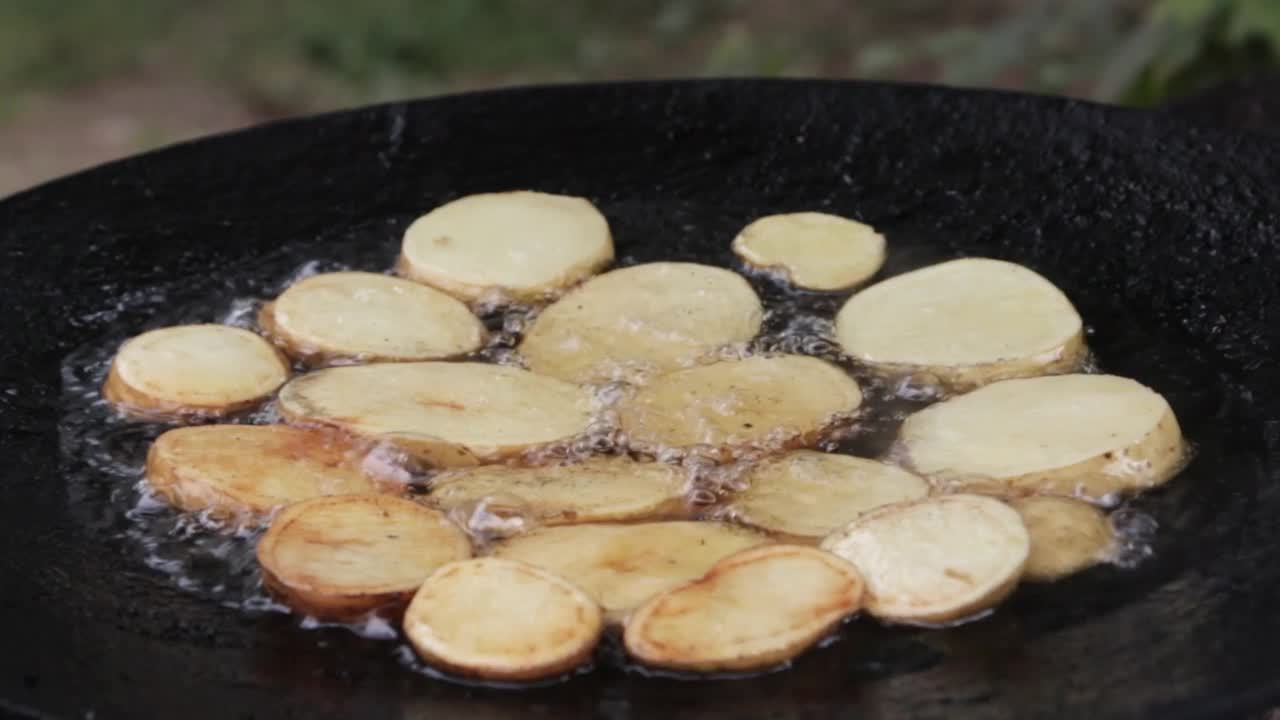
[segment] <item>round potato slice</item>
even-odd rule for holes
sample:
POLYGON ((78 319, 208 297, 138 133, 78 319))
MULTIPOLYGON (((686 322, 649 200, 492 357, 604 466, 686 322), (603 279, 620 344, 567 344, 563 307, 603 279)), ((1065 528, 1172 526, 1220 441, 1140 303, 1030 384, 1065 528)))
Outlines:
POLYGON ((1066 375, 1003 381, 929 407, 908 417, 899 431, 898 450, 909 467, 946 487, 1015 496, 1037 493, 1072 495, 1098 500, 1111 493, 1138 490, 1163 483, 1178 470, 1186 453, 1178 422, 1164 398, 1134 380, 1109 375, 1066 375))
POLYGON ((265 586, 285 603, 300 612, 323 619, 350 620, 375 612, 394 615, 406 604, 425 579, 441 565, 471 556, 471 545, 465 534, 441 513, 406 499, 380 495, 352 495, 317 498, 288 506, 278 514, 256 548, 265 586))
POLYGON ((375 273, 339 272, 312 276, 293 285, 259 313, 259 324, 291 356, 315 364, 357 361, 409 361, 447 358, 474 351, 482 345, 486 333, 483 325, 464 304, 450 296, 420 284, 375 273))
POLYGON ((570 583, 544 570, 519 562, 490 557, 458 561, 440 568, 422 584, 405 613, 403 627, 408 640, 425 661, 460 674, 498 681, 531 681, 566 673, 588 660, 603 631, 602 611, 588 595, 570 583))
POLYGON ((1021 265, 990 259, 970 258, 941 263, 888 279, 853 295, 836 317, 836 338, 848 354, 885 374, 922 374, 935 376, 943 386, 962 391, 1001 379, 1067 372, 1078 368, 1086 354, 1081 317, 1063 293, 1046 279, 1021 265))
POLYGON ((147 455, 146 476, 150 485, 173 505, 186 511, 210 511, 219 517, 233 519, 247 525, 257 524, 279 506, 322 496, 378 492, 377 483, 360 470, 359 456, 345 439, 333 433, 285 426, 207 425, 168 430, 153 443, 147 455))
POLYGON ((662 463, 642 463, 624 457, 612 458, 599 457, 572 464, 524 468, 496 465, 459 470, 437 476, 428 499, 431 504, 448 512, 467 512, 482 505, 486 513, 525 518, 539 524, 552 525, 654 518, 679 512, 684 508, 685 473, 678 467, 662 463))
POLYGON ((667 591, 645 602, 629 619, 623 636, 627 652, 646 665, 678 670, 704 672, 754 670, 774 666, 803 652, 825 635, 844 618, 858 610, 865 587, 855 568, 844 560, 814 548, 791 545, 773 545, 749 549, 723 559, 699 580, 667 591))
POLYGON ((585 590, 604 608, 610 621, 619 622, 632 609, 658 593, 702 576, 719 560, 733 553, 769 541, 765 536, 725 524, 685 521, 631 524, 589 524, 544 528, 500 542, 494 549, 495 556, 526 562, 558 574, 585 590))
POLYGON ((1114 530, 1104 513, 1093 505, 1069 498, 1046 496, 1033 496, 1015 500, 1010 503, 1019 512, 1030 535, 1030 553, 1024 572, 1024 578, 1031 581, 1053 581, 1092 566, 1106 558, 1115 540, 1114 530))
POLYGON ((474 301, 495 289, 517 300, 532 300, 573 285, 613 260, 613 244, 606 218, 584 198, 525 191, 470 195, 438 207, 414 222, 405 233, 398 271, 410 279, 433 286, 464 300, 474 301))
POLYGON ((866 580, 868 592, 865 605, 869 613, 883 619, 904 623, 931 624, 960 620, 990 608, 1009 594, 1017 584, 1029 553, 1030 539, 1017 511, 997 499, 984 496, 956 494, 883 507, 869 513, 827 537, 820 546, 850 561, 866 580))
POLYGON ((764 461, 747 474, 748 488, 736 496, 727 507, 728 515, 739 521, 799 541, 815 541, 844 526, 869 510, 885 505, 922 498, 928 494, 929 486, 925 480, 896 466, 863 458, 804 450, 798 450, 764 461))
POLYGON ((763 316, 761 302, 744 278, 724 269, 689 263, 659 262, 615 270, 590 280, 545 309, 536 319, 519 348, 531 371, 579 383, 601 383, 618 380, 640 383, 653 375, 692 365, 722 346, 749 340, 759 331, 763 316))
POLYGON ((170 327, 146 332, 125 342, 115 356, 103 389, 104 397, 125 410, 147 415, 176 416, 220 416, 250 408, 262 402, 290 377, 288 363, 270 343, 250 331, 224 325, 204 324, 170 327))
POLYGON ((363 436, 388 441, 423 460, 438 466, 464 466, 506 459, 528 450, 584 433, 591 419, 595 400, 587 389, 511 367, 477 363, 426 362, 330 368, 299 377, 284 387, 279 396, 280 411, 289 422, 332 426, 363 436))
POLYGON ((838 216, 815 212, 803 212, 767 216, 754 221, 743 229, 733 242, 733 251, 748 264, 761 269, 777 268, 785 272, 791 283, 799 287, 824 291, 848 289, 868 279, 878 271, 885 259, 885 238, 868 225, 838 216))
POLYGON ((836 416, 857 410, 862 398, 857 382, 836 366, 809 356, 786 355, 720 362, 670 373, 657 378, 618 405, 620 424, 634 447, 647 452, 698 445, 718 446, 725 455, 734 456, 743 448, 782 448, 814 444, 836 416))

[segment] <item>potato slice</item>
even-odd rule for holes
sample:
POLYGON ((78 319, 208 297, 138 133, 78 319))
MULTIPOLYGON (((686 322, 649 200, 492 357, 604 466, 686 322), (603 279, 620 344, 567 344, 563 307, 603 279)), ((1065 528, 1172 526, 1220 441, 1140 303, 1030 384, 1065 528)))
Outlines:
POLYGON ((621 426, 635 448, 653 453, 665 448, 707 445, 720 448, 726 456, 734 456, 744 448, 783 448, 813 444, 837 415, 855 411, 862 401, 858 384, 840 368, 818 359, 799 355, 782 355, 721 362, 674 372, 657 378, 617 406, 621 426))
POLYGON ((719 560, 737 551, 767 542, 767 538, 757 533, 725 524, 687 521, 673 521, 633 524, 589 524, 544 528, 500 542, 494 549, 495 556, 527 562, 554 572, 584 589, 604 608, 610 621, 618 622, 632 609, 658 593, 702 576, 719 560))
POLYGON ((935 265, 885 280, 852 296, 836 317, 836 339, 849 355, 885 374, 928 374, 950 389, 963 391, 1000 379, 1068 372, 1079 367, 1086 353, 1081 318, 1066 296, 1046 279, 1025 267, 995 259, 968 258, 935 265))
POLYGON ((152 445, 147 455, 146 476, 150 485, 173 505, 186 511, 210 511, 216 516, 254 526, 279 506, 321 496, 378 492, 377 483, 360 470, 359 456, 345 439, 329 432, 284 426, 206 425, 174 429, 164 433, 152 445))
POLYGON ((987 496, 956 494, 883 507, 867 514, 825 538, 820 547, 852 562, 867 583, 866 609, 876 617, 897 622, 923 624, 945 623, 970 617, 997 604, 1013 590, 1023 571, 1031 541, 1018 513, 1003 502, 987 496))
POLYGON ((403 276, 435 287, 464 300, 473 301, 492 291, 500 291, 517 300, 532 300, 573 285, 613 260, 613 244, 606 218, 584 198, 525 191, 470 195, 440 206, 415 221, 406 231, 398 268, 403 276))
POLYGON ((815 541, 844 526, 866 512, 880 506, 922 498, 928 494, 929 486, 925 480, 896 466, 863 458, 804 450, 798 450, 767 460, 752 469, 747 476, 749 487, 733 498, 727 508, 727 515, 739 521, 781 535, 798 542, 815 541))
POLYGON ((840 621, 858 610, 865 585, 853 566, 836 556, 813 548, 793 545, 771 545, 745 550, 721 560, 700 580, 666 591, 643 604, 630 618, 623 634, 627 652, 646 665, 678 670, 704 672, 753 670, 772 667, 801 653, 831 631, 840 621))
POLYGON ((587 389, 511 367, 477 363, 426 362, 330 368, 299 377, 284 387, 279 396, 280 412, 293 423, 327 425, 392 443, 423 460, 439 466, 463 466, 506 459, 530 449, 584 433, 591 419, 595 399, 587 389))
POLYGON ((868 279, 878 271, 885 259, 885 238, 868 225, 838 216, 815 212, 801 212, 763 217, 746 226, 733 241, 733 251, 748 264, 761 269, 777 268, 785 272, 791 283, 799 287, 824 291, 848 289, 868 279))
POLYGON ((127 411, 145 415, 172 416, 220 416, 250 408, 262 402, 290 377, 288 362, 267 341, 247 330, 223 325, 204 324, 169 327, 143 333, 125 342, 115 356, 103 389, 104 397, 127 411))
POLYGON ((685 507, 684 490, 687 481, 685 473, 680 467, 662 463, 642 463, 623 457, 614 458, 598 457, 572 464, 527 468, 493 465, 455 471, 436 477, 427 502, 448 512, 467 511, 482 504, 485 512, 506 516, 516 516, 546 525, 629 520, 660 517, 681 511, 685 507))
POLYGON ((259 313, 259 324, 291 356, 315 364, 357 361, 409 361, 448 358, 477 350, 485 339, 485 328, 463 303, 439 291, 410 281, 374 273, 358 272, 338 272, 312 276, 293 285, 259 313))
POLYGON ((1030 536, 1030 553, 1024 573, 1024 579, 1041 582, 1056 580, 1084 569, 1105 559, 1113 546, 1115 538, 1114 530, 1105 514, 1095 506, 1074 499, 1049 496, 1033 496, 1015 500, 1010 503, 1020 514, 1030 536))
POLYGON ((579 383, 600 383, 619 380, 640 383, 650 376, 695 364, 722 346, 752 339, 761 326, 764 311, 758 298, 744 278, 724 269, 689 263, 659 262, 616 270, 592 279, 544 310, 536 319, 519 348, 531 371, 579 383))
POLYGON ((551 573, 523 563, 491 557, 458 561, 440 568, 423 583, 405 613, 403 628, 411 644, 425 661, 463 675, 502 681, 532 681, 565 673, 588 661, 603 631, 601 610, 585 592, 551 573))
POLYGON ((276 517, 257 545, 257 554, 266 588, 297 611, 323 619, 350 620, 372 613, 394 615, 402 609, 425 579, 441 565, 471 556, 471 545, 465 533, 439 512, 409 500, 383 495, 351 495, 316 498, 285 507, 276 517))
POLYGON ((1178 423, 1165 398, 1135 381, 1109 375, 1064 375, 1040 378, 1003 381, 929 407, 910 416, 900 428, 898 450, 909 467, 946 487, 1015 496, 1039 493, 1074 495, 1096 500, 1112 493, 1144 489, 1164 482, 1178 470, 1186 453, 1178 423))

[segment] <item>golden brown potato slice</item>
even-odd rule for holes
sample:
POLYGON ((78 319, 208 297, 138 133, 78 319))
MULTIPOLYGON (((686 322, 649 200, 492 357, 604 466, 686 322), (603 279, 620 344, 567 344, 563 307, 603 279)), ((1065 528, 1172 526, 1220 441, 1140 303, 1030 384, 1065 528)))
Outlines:
POLYGON ((883 507, 865 515, 827 537, 820 546, 852 562, 867 584, 866 610, 879 618, 898 622, 922 624, 945 623, 970 617, 997 604, 1012 591, 1021 575, 1031 546, 1029 536, 1016 510, 996 499, 984 496, 956 494, 883 507))
POLYGON ((646 452, 699 445, 718 447, 728 457, 745 448, 779 448, 805 446, 816 442, 837 415, 854 412, 862 402, 858 384, 840 368, 815 358, 797 355, 760 356, 681 370, 657 378, 618 405, 620 425, 634 447, 646 452))
POLYGON ((368 272, 338 272, 312 276, 291 286, 273 302, 266 305, 259 314, 259 325, 292 356, 313 364, 360 361, 413 361, 449 358, 477 350, 485 340, 485 328, 463 303, 434 289, 406 280, 368 272))
POLYGON ((1019 512, 1030 535, 1030 553, 1024 573, 1024 578, 1031 581, 1053 581, 1084 569, 1105 559, 1113 547, 1115 538, 1113 529, 1108 519, 1102 511, 1090 504, 1069 498, 1046 496, 1033 496, 1014 500, 1011 504, 1019 512))
POLYGON ((544 528, 503 541, 494 547, 495 556, 531 563, 555 573, 584 589, 604 608, 610 621, 621 621, 626 613, 657 593, 700 577, 719 560, 742 549, 767 542, 767 538, 755 532, 719 523, 672 521, 634 524, 589 524, 544 528))
POLYGON ((500 291, 516 300, 533 300, 570 286, 593 274, 613 259, 613 243, 606 219, 591 203, 583 198, 525 191, 470 195, 440 206, 415 221, 406 231, 399 263, 400 273, 415 281, 431 285, 464 300, 475 301, 491 291, 500 291))
POLYGON ((443 564, 471 556, 471 544, 464 533, 439 512, 409 500, 383 495, 349 495, 316 498, 285 507, 275 518, 257 546, 257 556, 262 569, 264 585, 282 601, 298 611, 321 619, 352 620, 373 612, 395 616, 427 577, 443 564))
POLYGON ((1025 267, 995 259, 967 258, 932 266, 885 280, 854 295, 836 316, 836 339, 849 355, 886 374, 931 374, 943 385, 960 392, 997 380, 1073 371, 1085 358, 1082 320, 1066 296, 1049 281, 1025 267))
POLYGON ((600 383, 618 380, 641 382, 651 376, 697 363, 722 346, 750 340, 760 329, 764 311, 758 298, 745 279, 725 269, 689 263, 659 262, 616 270, 591 279, 544 310, 536 319, 519 348, 532 371, 578 383, 600 383))
POLYGON ((1139 490, 1163 483, 1175 473, 1184 459, 1185 449, 1178 423, 1165 398, 1133 380, 1109 375, 1064 375, 1040 378, 1003 381, 929 407, 908 417, 899 431, 899 449, 909 467, 947 487, 1013 496, 1046 493, 1101 499, 1110 493, 1139 490))
POLYGON ((754 670, 774 666, 801 653, 831 631, 842 619, 859 610, 864 585, 855 568, 841 558, 813 548, 793 545, 772 545, 745 550, 721 560, 701 579, 662 593, 641 605, 629 619, 623 636, 627 652, 646 665, 670 669, 703 672, 754 670))
POLYGON ((642 463, 623 457, 598 457, 571 464, 526 468, 494 465, 458 470, 436 477, 428 501, 447 512, 466 511, 483 505, 484 512, 523 518, 537 524, 554 525, 653 518, 680 512, 684 507, 685 472, 679 467, 662 463, 642 463))
POLYGON ((531 681, 563 674, 588 661, 603 629, 601 610, 587 594, 562 578, 527 564, 490 557, 458 561, 440 568, 422 584, 405 613, 403 628, 411 644, 425 661, 460 674, 498 681, 531 681))
POLYGON ((781 269, 793 285, 814 290, 833 291, 851 288, 874 275, 885 261, 885 238, 868 225, 838 216, 813 211, 766 216, 753 222, 743 229, 733 242, 733 251, 747 263, 761 269, 781 269))
POLYGON ((798 450, 763 461, 747 474, 748 488, 734 497, 727 507, 728 515, 737 520, 787 537, 798 542, 815 541, 844 526, 864 513, 880 506, 922 498, 929 493, 928 483, 922 478, 895 466, 863 458, 804 450, 798 450))
POLYGON ((594 409, 593 395, 584 388, 510 367, 478 363, 423 362, 330 368, 299 377, 284 387, 279 396, 280 411, 289 422, 332 426, 366 437, 388 441, 426 461, 439 466, 462 466, 498 461, 544 445, 579 435, 587 429, 594 409))
POLYGON ((270 343, 249 331, 229 326, 207 324, 170 327, 146 332, 125 342, 115 357, 103 389, 104 397, 124 410, 144 415, 171 416, 220 416, 250 408, 262 402, 289 378, 290 370, 287 362, 270 343))
POLYGON ((151 486, 174 506, 191 512, 210 510, 218 517, 256 525, 279 506, 321 496, 372 493, 379 491, 377 483, 360 470, 360 456, 346 439, 330 432, 284 426, 208 425, 174 429, 164 433, 152 445, 147 456, 146 477, 151 486))

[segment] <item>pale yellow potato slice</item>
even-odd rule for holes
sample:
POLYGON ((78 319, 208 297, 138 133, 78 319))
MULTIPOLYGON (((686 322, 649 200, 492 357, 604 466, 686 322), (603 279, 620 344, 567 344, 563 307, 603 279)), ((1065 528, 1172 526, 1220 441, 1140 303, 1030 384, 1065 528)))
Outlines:
POLYGON ((422 583, 405 613, 402 628, 413 647, 425 661, 459 674, 498 681, 531 681, 563 674, 588 661, 603 631, 602 611, 585 592, 551 573, 520 562, 488 557, 459 561, 440 568, 422 583))
POLYGON ((1075 499, 1050 496, 1033 496, 1014 500, 1010 503, 1020 514, 1030 536, 1030 553, 1024 572, 1024 579, 1031 581, 1053 581, 1087 568, 1107 558, 1114 545, 1115 538, 1114 529, 1105 514, 1095 506, 1075 499))
POLYGON ((1067 297, 1046 279, 1031 270, 1009 262, 970 257, 935 265, 885 280, 853 295, 836 317, 836 339, 849 355, 885 374, 930 374, 945 386, 961 392, 996 380, 1066 372, 1079 368, 1086 354, 1081 318, 1067 297))
POLYGON ((223 325, 205 324, 168 327, 143 333, 125 342, 115 356, 103 389, 104 397, 124 410, 144 415, 171 416, 220 416, 253 407, 266 399, 289 378, 290 368, 283 356, 266 340, 247 330, 223 325))
POLYGON ((295 284, 261 310, 258 323, 291 356, 317 365, 336 362, 409 361, 449 358, 477 350, 485 340, 485 328, 463 303, 448 295, 417 283, 372 272, 338 272, 312 276, 295 284))
POLYGON ((639 383, 653 375, 693 365, 723 346, 747 341, 757 335, 764 313, 759 299, 744 278, 721 268, 689 263, 659 262, 619 269, 591 279, 540 313, 518 349, 532 371, 578 383, 600 383, 617 380, 639 383))
POLYGON ((837 416, 857 410, 862 398, 857 382, 837 366, 809 356, 781 355, 720 362, 662 375, 618 404, 619 423, 634 448, 647 452, 701 445, 718 447, 725 456, 733 456, 745 448, 779 449, 813 444, 837 416))
POLYGON ((681 512, 685 506, 684 490, 687 480, 685 472, 677 466, 657 462, 643 463, 624 457, 598 457, 570 464, 523 468, 501 465, 491 465, 453 471, 436 477, 427 502, 448 512, 469 512, 482 507, 485 513, 523 518, 535 524, 552 525, 656 518, 681 512))
POLYGON ((494 548, 494 556, 527 562, 558 574, 582 588, 604 608, 610 621, 618 622, 632 609, 658 593, 702 576, 719 560, 733 553, 769 541, 766 537, 755 532, 725 524, 687 521, 672 521, 632 524, 587 524, 544 528, 500 542, 494 548))
POLYGON ((1080 374, 1003 381, 929 407, 908 417, 900 429, 897 451, 910 468, 945 487, 1014 496, 1041 493, 1072 495, 1099 500, 1112 493, 1140 490, 1163 483, 1180 468, 1186 452, 1176 417, 1164 397, 1135 381, 1117 376, 1080 374))
POLYGON ((878 271, 885 259, 885 238, 868 225, 838 216, 814 211, 766 216, 747 225, 733 241, 732 250, 748 264, 761 269, 781 269, 793 285, 814 290, 829 291, 848 289, 868 279, 878 271))
POLYGON ((745 550, 721 560, 700 579, 662 593, 640 606, 628 620, 623 637, 627 653, 646 665, 677 670, 703 672, 755 670, 774 666, 798 655, 830 632, 839 622, 859 609, 865 585, 854 567, 839 557, 813 548, 793 545, 772 545, 745 550))
POLYGON ((867 514, 825 538, 820 547, 853 563, 867 584, 866 610, 872 615, 890 621, 919 624, 945 623, 970 617, 997 604, 1012 591, 1021 576, 1031 547, 1029 535, 1016 510, 998 500, 987 496, 956 494, 883 507, 867 514))
POLYGON ((317 371, 293 380, 279 392, 280 413, 291 423, 333 426, 362 436, 390 442, 421 459, 440 466, 464 466, 510 458, 528 450, 576 436, 586 430, 594 409, 594 398, 587 389, 511 367, 477 363, 422 362, 340 367, 317 371))
POLYGON ((533 300, 575 284, 611 262, 615 251, 606 218, 584 198, 527 191, 474 194, 442 205, 413 222, 405 233, 398 269, 402 275, 440 289, 463 300, 474 301, 496 290, 516 300, 533 300))
POLYGON ((797 542, 815 541, 844 526, 866 512, 880 506, 922 498, 929 493, 929 485, 925 480, 896 466, 864 458, 799 449, 764 461, 747 473, 748 488, 732 498, 726 509, 728 516, 736 520, 786 537, 797 542))
POLYGON ((285 426, 205 425, 168 430, 153 443, 147 455, 146 476, 149 484, 171 504, 186 511, 209 511, 217 517, 255 526, 279 506, 321 496, 378 492, 380 486, 360 469, 360 455, 345 437, 330 432, 285 426))
POLYGON ((316 498, 286 507, 276 516, 256 547, 265 587, 295 610, 321 619, 348 620, 374 613, 396 616, 431 572, 445 564, 472 555, 468 537, 441 513, 409 500, 383 495, 349 495, 316 498))

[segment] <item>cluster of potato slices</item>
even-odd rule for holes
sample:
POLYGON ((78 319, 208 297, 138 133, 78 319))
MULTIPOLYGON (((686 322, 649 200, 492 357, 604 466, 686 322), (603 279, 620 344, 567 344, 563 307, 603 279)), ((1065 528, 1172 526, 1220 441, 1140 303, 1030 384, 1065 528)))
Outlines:
MULTIPOLYGON (((112 363, 102 394, 125 413, 173 422, 227 418, 274 399, 283 424, 191 424, 166 431, 150 448, 145 471, 151 487, 172 505, 238 526, 267 527, 256 548, 265 588, 300 613, 338 622, 375 614, 401 619, 404 636, 424 660, 459 675, 516 683, 559 675, 587 663, 604 632, 618 631, 630 656, 648 666, 686 672, 734 672, 771 667, 798 655, 859 611, 887 622, 937 626, 981 615, 1025 581, 1055 581, 1106 559, 1116 542, 1104 502, 1158 485, 1176 473, 1186 454, 1180 428, 1165 398, 1131 379, 1078 372, 1086 356, 1082 320, 1062 291, 1027 267, 981 258, 955 260, 889 278, 853 294, 835 318, 835 338, 850 359, 871 374, 937 383, 949 397, 907 417, 886 459, 815 451, 829 429, 862 413, 863 391, 847 370, 817 357, 740 353, 759 332, 766 312, 748 281, 728 270, 691 263, 656 262, 599 273, 615 256, 605 216, 583 198, 531 192, 471 195, 437 207, 407 228, 396 276, 340 271, 302 279, 260 309, 257 332, 214 324, 155 329, 125 342, 112 363), (518 345, 526 368, 474 361, 488 334, 470 305, 546 301, 518 345), (740 471, 741 483, 695 504, 699 463, 672 462, 691 454, 740 471), (603 417, 614 417, 623 454, 585 456, 553 452, 587 436, 603 417), (377 457, 385 447, 432 471, 427 495, 414 495, 377 457), (615 406, 602 407, 600 385, 622 386, 615 406)), ((743 262, 801 289, 846 292, 874 278, 885 259, 885 238, 866 224, 818 212, 757 218, 731 245, 743 262)))

